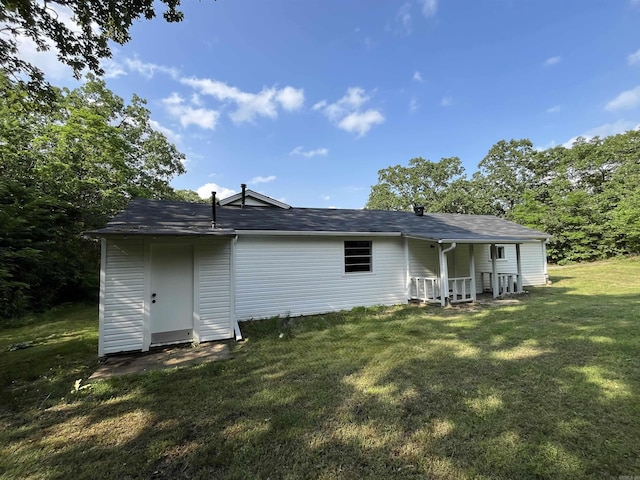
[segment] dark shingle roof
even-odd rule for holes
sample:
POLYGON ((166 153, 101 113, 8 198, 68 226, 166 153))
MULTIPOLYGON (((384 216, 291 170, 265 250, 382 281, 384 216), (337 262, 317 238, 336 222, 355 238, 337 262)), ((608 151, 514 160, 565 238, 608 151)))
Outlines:
POLYGON ((239 231, 300 232, 304 233, 323 232, 348 233, 395 233, 407 236, 435 240, 489 242, 510 242, 543 239, 549 235, 494 216, 426 213, 422 217, 409 212, 340 209, 249 207, 244 208, 216 206, 217 217, 216 228, 211 225, 212 214, 211 205, 180 202, 138 199, 133 201, 104 228, 89 233, 97 236, 141 234, 154 235, 232 235, 239 231))

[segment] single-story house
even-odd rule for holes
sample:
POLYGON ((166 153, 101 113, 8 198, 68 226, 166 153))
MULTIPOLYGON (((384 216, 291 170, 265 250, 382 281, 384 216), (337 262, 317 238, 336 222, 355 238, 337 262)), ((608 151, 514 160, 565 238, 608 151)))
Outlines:
POLYGON ((414 300, 441 304, 476 301, 476 295, 487 290, 495 295, 523 292, 523 286, 546 284, 546 234, 494 216, 424 213, 418 206, 414 212, 312 208, 296 208, 243 187, 243 192, 213 204, 141 199, 134 200, 102 229, 88 233, 101 239, 99 334, 99 356, 126 351, 146 351, 152 346, 186 342, 199 342, 240 337, 239 321, 277 316, 315 314, 361 306, 402 304, 414 300))

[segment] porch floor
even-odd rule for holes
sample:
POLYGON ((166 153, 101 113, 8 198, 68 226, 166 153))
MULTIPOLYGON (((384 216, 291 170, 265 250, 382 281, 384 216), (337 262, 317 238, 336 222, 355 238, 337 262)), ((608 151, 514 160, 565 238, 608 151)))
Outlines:
MULTIPOLYGON (((492 306, 516 305, 521 303, 521 297, 526 294, 526 292, 522 294, 505 294, 495 299, 492 294, 484 292, 486 293, 476 294, 476 302, 458 302, 448 305, 452 307, 466 307, 482 305, 492 306)), ((437 304, 436 302, 424 302, 418 299, 410 299, 409 303, 421 305, 429 305, 440 306, 440 300, 438 296, 437 304)))

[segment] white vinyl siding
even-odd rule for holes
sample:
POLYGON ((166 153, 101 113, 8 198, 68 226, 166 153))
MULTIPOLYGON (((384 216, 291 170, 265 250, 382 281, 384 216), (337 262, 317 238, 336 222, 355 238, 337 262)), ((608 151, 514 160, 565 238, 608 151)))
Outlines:
MULTIPOLYGON (((470 277, 469 262, 469 245, 458 243, 455 249, 447 253, 448 267, 448 277, 451 278, 470 277)), ((446 248, 449 245, 445 245, 446 248)))
MULTIPOLYGON (((535 243, 525 243, 520 245, 522 274, 523 276, 523 286, 527 286, 544 285, 546 281, 544 272, 546 261, 543 257, 542 251, 543 247, 540 241, 535 243)), ((489 245, 480 244, 475 246, 476 269, 477 274, 476 279, 478 291, 481 291, 481 272, 492 272, 492 266, 489 245)), ((497 268, 499 273, 517 273, 516 245, 512 244, 498 245, 504 247, 505 258, 496 260, 497 268)), ((485 284, 487 280, 485 275, 485 284)))
POLYGON ((236 246, 236 315, 239 320, 263 318, 279 315, 301 315, 321 313, 352 308, 356 306, 389 305, 407 302, 405 291, 406 265, 402 239, 398 237, 351 238, 339 237, 291 237, 245 236, 238 239, 236 246), (372 272, 344 273, 344 240, 372 240, 372 272))
POLYGON ((521 265, 523 277, 523 285, 527 286, 544 285, 546 284, 546 277, 545 273, 546 269, 546 259, 543 255, 544 247, 542 243, 527 243, 521 245, 520 249, 521 253, 521 265))
POLYGON ((105 264, 101 266, 104 270, 103 300, 99 352, 101 356, 106 354, 136 350, 142 350, 143 344, 144 318, 144 246, 142 240, 106 240, 106 247, 105 264))
POLYGON ((197 327, 199 334, 199 341, 206 341, 231 338, 233 334, 231 325, 230 284, 230 239, 215 239, 198 243, 197 248, 197 280, 196 285, 197 291, 196 304, 198 309, 196 319, 197 327))
POLYGON ((409 277, 439 277, 439 268, 438 249, 437 244, 419 240, 412 239, 408 239, 409 259, 409 277))

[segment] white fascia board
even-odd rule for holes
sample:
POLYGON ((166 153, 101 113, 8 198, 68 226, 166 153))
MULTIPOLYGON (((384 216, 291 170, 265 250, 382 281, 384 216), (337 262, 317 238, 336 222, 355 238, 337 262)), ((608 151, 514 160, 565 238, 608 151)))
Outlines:
POLYGON ((438 243, 450 243, 473 244, 510 244, 533 243, 539 243, 545 240, 545 238, 525 237, 521 238, 513 237, 508 238, 501 238, 479 239, 444 239, 438 240, 438 243))
MULTIPOLYGON (((292 207, 285 203, 272 198, 254 191, 248 188, 245 192, 245 198, 252 197, 256 199, 275 206, 285 209, 289 209, 292 207)), ((220 200, 217 203, 221 206, 225 206, 231 204, 237 200, 241 200, 242 196, 242 192, 241 192, 220 200)), ((248 205, 244 208, 250 208, 248 205)))
POLYGON ((353 232, 331 231, 287 231, 265 230, 235 230, 238 236, 246 235, 267 236, 337 236, 372 237, 399 237, 403 234, 400 232, 353 232))
POLYGON ((471 244, 508 244, 531 243, 537 243, 548 240, 548 237, 522 237, 520 238, 516 237, 494 238, 487 239, 485 238, 472 239, 464 238, 435 238, 410 235, 404 235, 408 238, 432 242, 442 244, 448 243, 471 244))

